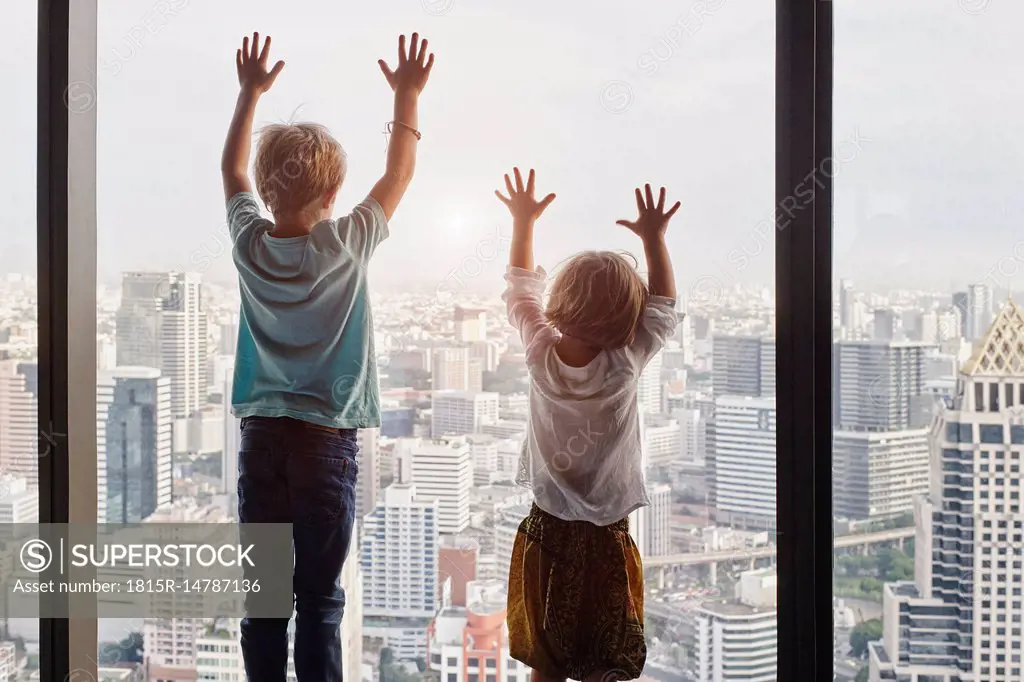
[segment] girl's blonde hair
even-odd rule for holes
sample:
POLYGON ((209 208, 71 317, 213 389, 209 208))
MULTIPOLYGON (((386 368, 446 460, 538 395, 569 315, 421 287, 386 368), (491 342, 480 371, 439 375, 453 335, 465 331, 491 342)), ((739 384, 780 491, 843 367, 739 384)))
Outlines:
POLYGON ((637 327, 649 296, 648 288, 637 272, 636 265, 621 254, 608 251, 585 251, 571 258, 556 276, 548 301, 546 313, 548 320, 562 333, 599 348, 613 350, 630 345, 634 339, 637 327))
POLYGON ((340 188, 344 180, 347 168, 346 153, 324 126, 313 123, 268 125, 260 130, 255 157, 255 175, 257 192, 273 213, 300 211, 308 207, 311 203, 340 188))

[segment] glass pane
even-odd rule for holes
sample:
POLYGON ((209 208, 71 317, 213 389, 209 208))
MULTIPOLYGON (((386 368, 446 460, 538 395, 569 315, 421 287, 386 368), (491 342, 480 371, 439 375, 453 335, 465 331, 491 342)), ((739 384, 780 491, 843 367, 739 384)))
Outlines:
MULTIPOLYGON (((5 75, 8 101, 18 105, 0 107, 0 148, 4 148, 6 160, 0 167, 0 202, 4 207, 4 219, 0 223, 0 325, 0 524, 39 522, 38 461, 57 436, 37 426, 38 380, 36 244, 36 179, 37 13, 35 3, 22 0, 4 7, 5 40, 0 51, 0 69, 5 75)), ((0 635, 0 676, 28 675, 39 668, 39 619, 6 617, 0 635)), ((12 538, 9 525, 2 537, 12 538)))
MULTIPOLYGON (((98 510, 107 521, 236 513, 241 439, 231 403, 246 405, 245 377, 260 339, 260 323, 239 315, 244 301, 235 264, 257 256, 233 253, 217 164, 239 88, 232 59, 245 30, 273 33, 272 59, 288 64, 256 109, 255 125, 312 120, 326 125, 346 149, 348 167, 333 215, 344 216, 364 199, 384 170, 393 97, 375 62, 382 57, 394 63, 398 33, 419 29, 438 59, 421 99, 416 174, 367 272, 375 357, 365 359, 379 379, 380 427, 360 429, 355 506, 356 530, 341 579, 347 598, 341 627, 346 680, 427 672, 446 682, 527 681, 530 668, 484 637, 467 647, 462 636, 471 626, 501 632, 517 530, 531 508, 535 490, 516 483, 531 404, 525 347, 500 297, 511 252, 512 220, 493 194, 513 165, 537 169, 537 192, 558 194, 537 225, 535 262, 556 275, 574 254, 589 249, 629 252, 648 278, 643 242, 615 220, 635 220, 634 188, 648 181, 684 203, 664 237, 675 268, 676 303, 654 301, 664 322, 673 306, 686 314, 641 371, 635 420, 642 452, 624 449, 639 476, 622 482, 647 506, 614 510, 617 495, 598 489, 590 506, 626 518, 644 569, 645 613, 632 615, 645 629, 648 669, 696 679, 772 679, 776 670, 774 306, 771 217, 774 198, 774 7, 756 0, 708 1, 685 6, 663 0, 630 5, 603 0, 580 7, 528 1, 502 7, 444 0, 362 5, 355 14, 325 0, 307 3, 294 19, 267 1, 203 3, 131 1, 101 4, 99 11, 99 263, 98 510), (756 630, 760 642, 753 653, 730 639, 738 630, 756 630)), ((243 675, 237 620, 216 623, 108 622, 100 625, 101 655, 134 650, 137 632, 150 668, 212 680, 243 675)), ((572 474, 590 472, 603 432, 596 427, 568 446, 572 474)), ((337 333, 348 307, 300 323, 295 332, 321 340, 337 333)), ((349 396, 354 378, 346 373, 317 376, 296 364, 287 381, 322 381, 349 396)), ((625 295, 595 318, 605 329, 629 307, 625 295)), ((265 185, 256 208, 267 219, 274 197, 265 185)), ((354 255, 340 250, 332 268, 354 255)))
POLYGON ((983 0, 940 3, 917 0, 883 8, 855 3, 835 3, 835 188, 834 445, 836 672, 840 677, 876 680, 1014 679, 1019 676, 1021 553, 1019 388, 1024 382, 1018 306, 1010 296, 1019 264, 1017 216, 1020 144, 1015 142, 1013 112, 1022 95, 1004 82, 1021 50, 1013 26, 1024 18, 1020 6, 983 0))

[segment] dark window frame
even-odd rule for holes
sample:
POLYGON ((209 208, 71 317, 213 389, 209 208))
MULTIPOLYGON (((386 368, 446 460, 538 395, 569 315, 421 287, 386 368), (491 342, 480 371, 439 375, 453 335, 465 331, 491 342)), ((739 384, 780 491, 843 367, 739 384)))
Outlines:
MULTIPOLYGON (((832 180, 829 166, 832 149, 833 26, 831 2, 817 0, 776 0, 776 174, 777 446, 779 680, 832 679, 832 571, 831 392, 832 180)), ((69 286, 87 279, 69 257, 72 246, 83 242, 69 227, 69 150, 69 113, 64 101, 70 82, 71 0, 38 0, 37 265, 39 278, 39 422, 56 434, 76 433, 69 384, 75 366, 70 361, 69 286)), ((69 522, 71 513, 68 439, 58 439, 47 456, 40 459, 40 523, 69 522)), ((72 639, 82 645, 67 620, 40 620, 40 663, 42 680, 61 680, 70 673, 72 639)), ((96 0, 76 0, 80 20, 95 20, 96 0)), ((95 270, 95 254, 75 254, 82 259, 95 270)), ((94 25, 87 34, 95 42, 94 25)))

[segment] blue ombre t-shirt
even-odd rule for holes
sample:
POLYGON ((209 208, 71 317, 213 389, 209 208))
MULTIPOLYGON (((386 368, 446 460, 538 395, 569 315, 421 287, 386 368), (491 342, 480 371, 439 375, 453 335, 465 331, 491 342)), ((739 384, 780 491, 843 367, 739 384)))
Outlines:
POLYGON ((261 216, 252 193, 240 192, 227 203, 228 226, 234 243, 233 257, 239 276, 241 307, 232 396, 234 416, 290 417, 320 425, 341 428, 367 428, 380 426, 379 392, 373 341, 373 326, 365 271, 376 246, 389 235, 386 217, 377 201, 369 196, 346 217, 319 222, 307 236, 277 238, 270 236, 274 224, 261 216))

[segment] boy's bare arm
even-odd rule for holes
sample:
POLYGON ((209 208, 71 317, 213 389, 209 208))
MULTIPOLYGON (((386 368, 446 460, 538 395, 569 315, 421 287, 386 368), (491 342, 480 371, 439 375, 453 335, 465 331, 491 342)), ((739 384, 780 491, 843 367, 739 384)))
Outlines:
POLYGON ((553 193, 538 201, 534 199, 535 173, 533 169, 530 170, 525 189, 519 168, 514 168, 515 186, 507 173, 504 177, 509 196, 506 197, 496 190, 495 194, 509 209, 513 217, 513 234, 510 249, 510 266, 532 271, 534 267, 533 250, 533 228, 536 221, 547 207, 556 197, 553 193))
POLYGON ((236 61, 240 90, 222 154, 222 175, 226 200, 241 192, 251 192, 251 185, 248 174, 253 123, 256 105, 261 95, 270 89, 285 64, 279 60, 270 71, 267 68, 271 38, 267 37, 260 51, 259 33, 253 33, 251 46, 248 37, 244 38, 242 48, 236 51, 236 61))
POLYGON ((646 184, 643 195, 639 188, 634 190, 639 214, 637 221, 618 220, 617 224, 625 226, 639 236, 643 242, 648 271, 648 286, 651 294, 675 299, 677 295, 672 264, 665 240, 665 233, 669 221, 681 205, 678 201, 666 212, 664 208, 666 192, 665 187, 661 188, 657 205, 655 202, 650 184, 646 184))
POLYGON ((407 189, 414 174, 418 136, 418 98, 428 79, 434 62, 434 55, 427 52, 428 42, 425 38, 421 44, 418 33, 413 33, 407 52, 404 34, 399 39, 399 57, 397 69, 391 70, 384 60, 379 60, 379 65, 394 93, 394 114, 391 137, 388 148, 385 173, 369 193, 380 205, 389 221, 407 189))

